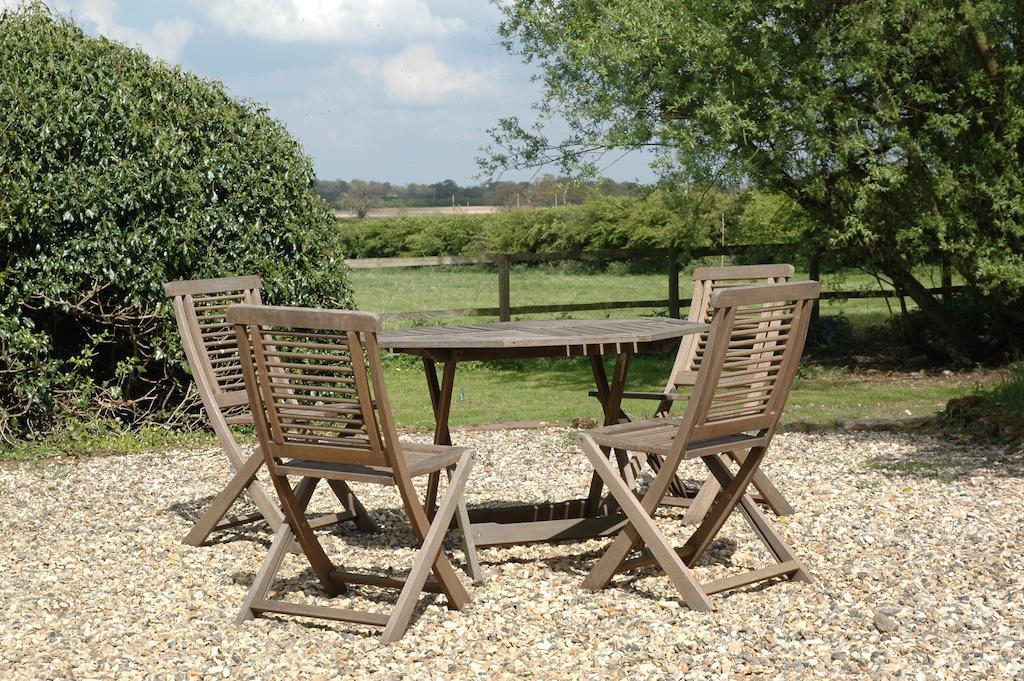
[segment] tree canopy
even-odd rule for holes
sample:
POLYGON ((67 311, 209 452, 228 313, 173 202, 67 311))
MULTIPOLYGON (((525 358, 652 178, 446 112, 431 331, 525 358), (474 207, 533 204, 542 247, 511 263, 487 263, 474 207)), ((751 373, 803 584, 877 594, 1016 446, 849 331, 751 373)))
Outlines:
POLYGON ((943 348, 955 357, 982 357, 993 346, 956 323, 956 312, 913 273, 922 262, 947 261, 967 285, 976 304, 990 309, 1005 342, 1024 322, 1024 12, 1020 0, 838 0, 745 0, 728 4, 698 0, 623 0, 614 3, 516 0, 500 5, 504 18, 499 30, 507 48, 537 65, 544 88, 539 107, 541 123, 556 112, 568 121, 569 135, 549 141, 542 125, 527 126, 515 118, 501 120, 484 165, 489 169, 559 163, 567 173, 593 170, 592 155, 613 148, 656 148, 664 176, 687 183, 746 182, 788 196, 808 214, 816 246, 845 256, 882 274, 914 300, 941 334, 943 348))

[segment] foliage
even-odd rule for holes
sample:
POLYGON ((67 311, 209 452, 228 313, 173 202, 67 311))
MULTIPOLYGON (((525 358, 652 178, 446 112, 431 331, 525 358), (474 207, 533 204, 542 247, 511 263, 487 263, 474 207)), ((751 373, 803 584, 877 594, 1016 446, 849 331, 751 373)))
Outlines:
POLYGON ((809 352, 825 352, 835 354, 839 351, 849 347, 854 338, 853 324, 845 315, 841 313, 830 316, 822 316, 812 321, 809 327, 806 343, 809 352))
POLYGON ((711 244, 718 229, 718 202, 729 198, 715 193, 713 200, 697 205, 689 195, 656 190, 643 197, 597 196, 583 204, 489 214, 469 214, 384 218, 361 221, 340 220, 335 238, 339 249, 353 257, 384 257, 632 248, 677 247, 683 251, 711 244))
MULTIPOLYGON (((992 366, 1007 362, 1020 353, 1020 349, 1012 344, 1020 341, 1012 338, 1009 345, 1005 340, 1006 330, 1004 320, 992 307, 986 299, 969 290, 955 293, 952 297, 950 307, 956 310, 956 323, 972 331, 967 346, 973 356, 978 357, 981 363, 992 366)), ((924 349, 937 347, 943 331, 929 316, 919 309, 910 309, 892 320, 893 330, 897 336, 902 334, 904 343, 909 346, 924 349)), ((943 359, 940 355, 932 359, 943 359)))
POLYGON ((1002 409, 1014 412, 1024 417, 1024 363, 1019 362, 1009 366, 1007 378, 988 389, 982 391, 981 394, 992 404, 1002 409))
POLYGON ((691 185, 751 181, 759 188, 788 195, 812 221, 815 246, 881 272, 916 302, 938 330, 944 351, 963 360, 972 355, 969 327, 957 323, 954 311, 912 274, 916 265, 945 258, 1002 321, 1004 343, 1024 326, 1024 5, 1017 0, 844 0, 828 3, 805 0, 755 0, 733 3, 626 0, 616 3, 516 0, 498 5, 505 16, 500 31, 506 46, 539 66, 545 89, 538 106, 542 119, 558 111, 570 130, 563 142, 550 143, 541 125, 529 129, 512 117, 497 126, 485 170, 559 163, 570 173, 593 170, 588 152, 656 147, 666 176, 691 185))
MULTIPOLYGON (((807 214, 795 201, 783 194, 754 189, 743 193, 735 203, 734 214, 728 222, 727 232, 730 243, 753 244, 787 244, 781 249, 768 246, 746 254, 743 261, 747 263, 807 261, 815 252, 808 237, 813 233, 813 223, 807 214), (798 245, 799 258, 794 258, 793 244, 798 245)), ((839 261, 829 263, 831 269, 836 269, 847 263, 839 261)))
POLYGON ((375 198, 381 207, 429 207, 460 206, 495 205, 511 207, 544 207, 562 204, 581 204, 595 193, 610 196, 625 196, 633 194, 638 186, 632 182, 620 182, 607 178, 583 181, 567 176, 555 176, 547 174, 531 182, 493 181, 480 185, 464 187, 449 179, 431 184, 410 183, 404 186, 385 182, 354 179, 349 182, 342 180, 316 180, 315 189, 329 204, 342 206, 338 202, 355 185, 369 197, 375 198))
POLYGON ((22 440, 8 447, 0 440, 0 460, 37 461, 62 456, 80 457, 111 454, 121 454, 216 445, 216 440, 211 432, 202 430, 191 430, 150 423, 129 427, 115 419, 85 417, 69 419, 57 429, 40 436, 22 440))
POLYGON ((365 218, 370 210, 383 204, 381 199, 370 191, 369 184, 361 180, 354 180, 348 184, 348 189, 335 203, 338 208, 354 212, 359 219, 365 218))
POLYGON ((1002 379, 993 385, 978 389, 971 395, 950 400, 946 406, 945 415, 947 425, 967 432, 977 437, 993 438, 1019 444, 1024 443, 1024 363, 1018 362, 1009 366, 1002 379))
POLYGON ((313 169, 297 143, 262 107, 233 100, 219 83, 205 81, 110 40, 89 38, 69 19, 54 18, 43 5, 0 13, 0 278, 0 440, 49 429, 71 414, 118 417, 128 422, 176 409, 183 398, 182 361, 174 321, 161 287, 168 280, 252 273, 262 275, 270 301, 344 306, 350 303, 343 260, 318 237, 334 219, 324 202, 312 192, 313 169))

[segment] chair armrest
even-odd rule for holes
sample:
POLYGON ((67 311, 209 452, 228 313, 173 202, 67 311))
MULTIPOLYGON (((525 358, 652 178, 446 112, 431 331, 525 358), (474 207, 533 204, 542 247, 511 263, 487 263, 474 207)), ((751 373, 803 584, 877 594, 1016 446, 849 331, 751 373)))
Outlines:
MULTIPOLYGON (((648 399, 653 400, 676 399, 684 396, 677 393, 666 394, 662 392, 644 391, 624 391, 623 396, 624 399, 648 399), (671 397, 675 394, 675 398, 671 397)), ((589 396, 596 397, 598 396, 597 390, 593 390, 588 393, 589 396)))

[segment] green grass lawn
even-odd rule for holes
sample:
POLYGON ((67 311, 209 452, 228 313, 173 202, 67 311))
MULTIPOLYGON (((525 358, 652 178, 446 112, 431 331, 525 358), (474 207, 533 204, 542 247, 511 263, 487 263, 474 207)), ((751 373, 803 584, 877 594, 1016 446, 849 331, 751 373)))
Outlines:
MULTIPOLYGON (((353 270, 350 276, 358 309, 390 314, 405 312, 494 307, 498 306, 497 275, 493 269, 473 267, 431 267, 372 270, 353 270)), ((668 283, 665 274, 638 274, 614 271, 589 274, 567 272, 550 266, 528 267, 513 267, 510 277, 511 306, 585 303, 668 298, 668 283)), ((856 328, 880 324, 890 317, 890 305, 898 309, 896 299, 854 299, 845 301, 826 301, 822 303, 822 314, 845 314, 856 328)), ((871 277, 858 271, 838 275, 824 275, 821 280, 825 290, 877 289, 879 284, 871 277)), ((616 317, 665 314, 667 310, 663 307, 577 312, 567 313, 575 318, 616 317)), ((496 321, 496 317, 452 317, 430 323, 455 323, 496 321)), ((687 302, 692 295, 692 281, 685 273, 680 279, 680 298, 687 302)), ((391 328, 420 323, 407 320, 392 320, 386 325, 391 328)), ((550 318, 552 314, 518 315, 517 318, 550 318)), ((797 278, 807 279, 806 273, 798 273, 797 278)))
MULTIPOLYGON (((508 421, 542 421, 566 424, 577 418, 601 418, 601 412, 596 399, 586 395, 594 386, 589 362, 576 358, 483 363, 466 362, 457 371, 450 421, 454 425, 470 425, 508 421)), ((995 380, 991 372, 967 372, 936 376, 921 374, 861 373, 807 364, 796 381, 782 421, 787 424, 799 423, 827 427, 840 418, 896 418, 939 413, 949 399, 965 395, 995 380)), ((405 427, 430 427, 433 422, 422 366, 411 358, 395 357, 386 361, 386 381, 397 421, 405 427)), ((638 356, 631 365, 629 388, 637 390, 660 389, 672 365, 670 356, 638 356)), ((656 402, 644 400, 625 400, 624 409, 634 417, 651 416, 656 402)))
MULTIPOLYGON (((1000 376, 998 371, 956 373, 948 376, 848 369, 841 355, 830 357, 827 368, 806 357, 782 421, 828 427, 838 418, 919 416, 938 413, 949 399, 966 395, 993 384, 1000 376)), ((458 370, 450 421, 454 426, 515 421, 542 421, 567 425, 576 418, 601 418, 598 402, 587 394, 594 386, 590 367, 586 358, 463 363, 458 370)), ((382 312, 418 311, 497 306, 497 273, 480 268, 353 270, 351 278, 358 308, 382 312)), ((513 268, 511 283, 512 305, 545 304, 667 297, 666 276, 658 274, 633 274, 623 271, 591 274, 565 272, 553 267, 513 268)), ((214 443, 211 433, 188 433, 153 426, 130 432, 98 421, 72 424, 52 436, 7 449, 0 446, 0 457, 37 459, 58 454, 84 455, 101 452, 124 452, 214 443)), ((396 419, 401 427, 430 428, 433 422, 422 365, 415 357, 385 356, 385 374, 396 419)), ((843 313, 851 322, 857 337, 890 319, 890 311, 882 298, 824 302, 822 315, 843 313)), ((659 390, 669 372, 673 357, 666 355, 637 356, 632 362, 628 388, 636 390, 659 390)), ((824 277, 825 289, 878 287, 864 274, 824 277)), ((632 309, 571 313, 573 317, 621 317, 667 313, 664 309, 632 309)), ((656 402, 633 400, 624 402, 624 409, 634 417, 651 416, 656 402)), ((681 278, 680 297, 689 300, 692 284, 686 275, 681 278)), ((430 323, 482 322, 495 320, 477 317, 439 320, 430 323)), ((389 328, 424 322, 390 321, 389 328)), ((856 338, 852 350, 860 350, 856 338)))
MULTIPOLYGON (((550 359, 489 363, 466 363, 459 368, 451 417, 452 424, 459 425, 528 420, 568 423, 571 419, 601 416, 596 400, 586 395, 594 387, 588 361, 550 359)), ((931 414, 941 410, 947 400, 968 393, 989 379, 970 373, 932 379, 901 374, 868 374, 833 368, 825 369, 808 362, 793 391, 784 421, 828 425, 838 418, 889 417, 931 414)), ((410 268, 352 271, 351 279, 358 309, 387 313, 497 306, 497 274, 485 268, 444 268, 410 268)), ((618 268, 598 273, 575 273, 554 267, 514 267, 510 277, 511 305, 560 304, 667 297, 667 277, 663 274, 634 274, 618 268)), ((427 427, 433 423, 421 365, 412 358, 395 356, 387 359, 387 381, 397 418, 402 425, 427 427)), ((892 315, 884 298, 822 302, 822 315, 845 314, 857 335, 886 322, 892 315)), ((660 389, 671 367, 671 356, 640 356, 632 362, 630 389, 660 389)), ((866 274, 856 272, 822 276, 825 290, 877 288, 877 282, 866 274)), ((663 308, 527 315, 516 318, 587 317, 622 317, 667 313, 663 308)), ((657 403, 637 400, 625 403, 626 412, 639 416, 650 415, 657 403)), ((496 321, 485 317, 464 317, 430 321, 437 324, 496 321)), ((686 301, 692 294, 692 281, 684 273, 680 282, 680 297, 686 301)), ((385 327, 395 328, 423 322, 392 320, 385 327)))

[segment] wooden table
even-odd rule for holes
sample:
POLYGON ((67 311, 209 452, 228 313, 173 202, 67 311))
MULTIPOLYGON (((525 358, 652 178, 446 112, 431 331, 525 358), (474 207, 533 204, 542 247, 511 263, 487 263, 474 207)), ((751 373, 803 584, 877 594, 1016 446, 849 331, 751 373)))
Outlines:
MULTIPOLYGON (((422 357, 435 418, 434 443, 452 444, 448 424, 457 364, 461 361, 548 357, 589 356, 599 400, 603 408, 605 425, 616 423, 626 416, 621 412, 621 402, 632 354, 672 350, 682 336, 706 330, 707 325, 668 318, 635 318, 594 320, 552 320, 410 328, 379 334, 379 345, 388 350, 422 357), (617 358, 610 384, 604 368, 603 356, 615 354, 617 358), (444 365, 439 381, 436 365, 439 361, 444 365)), ((567 501, 484 509, 470 509, 473 536, 478 546, 524 543, 599 536, 613 533, 622 527, 625 517, 602 502, 603 482, 595 473, 586 497, 567 501)), ((437 480, 435 476, 427 489, 427 504, 430 509, 436 496, 437 480)), ((620 466, 624 464, 625 452, 619 452, 620 466)))

